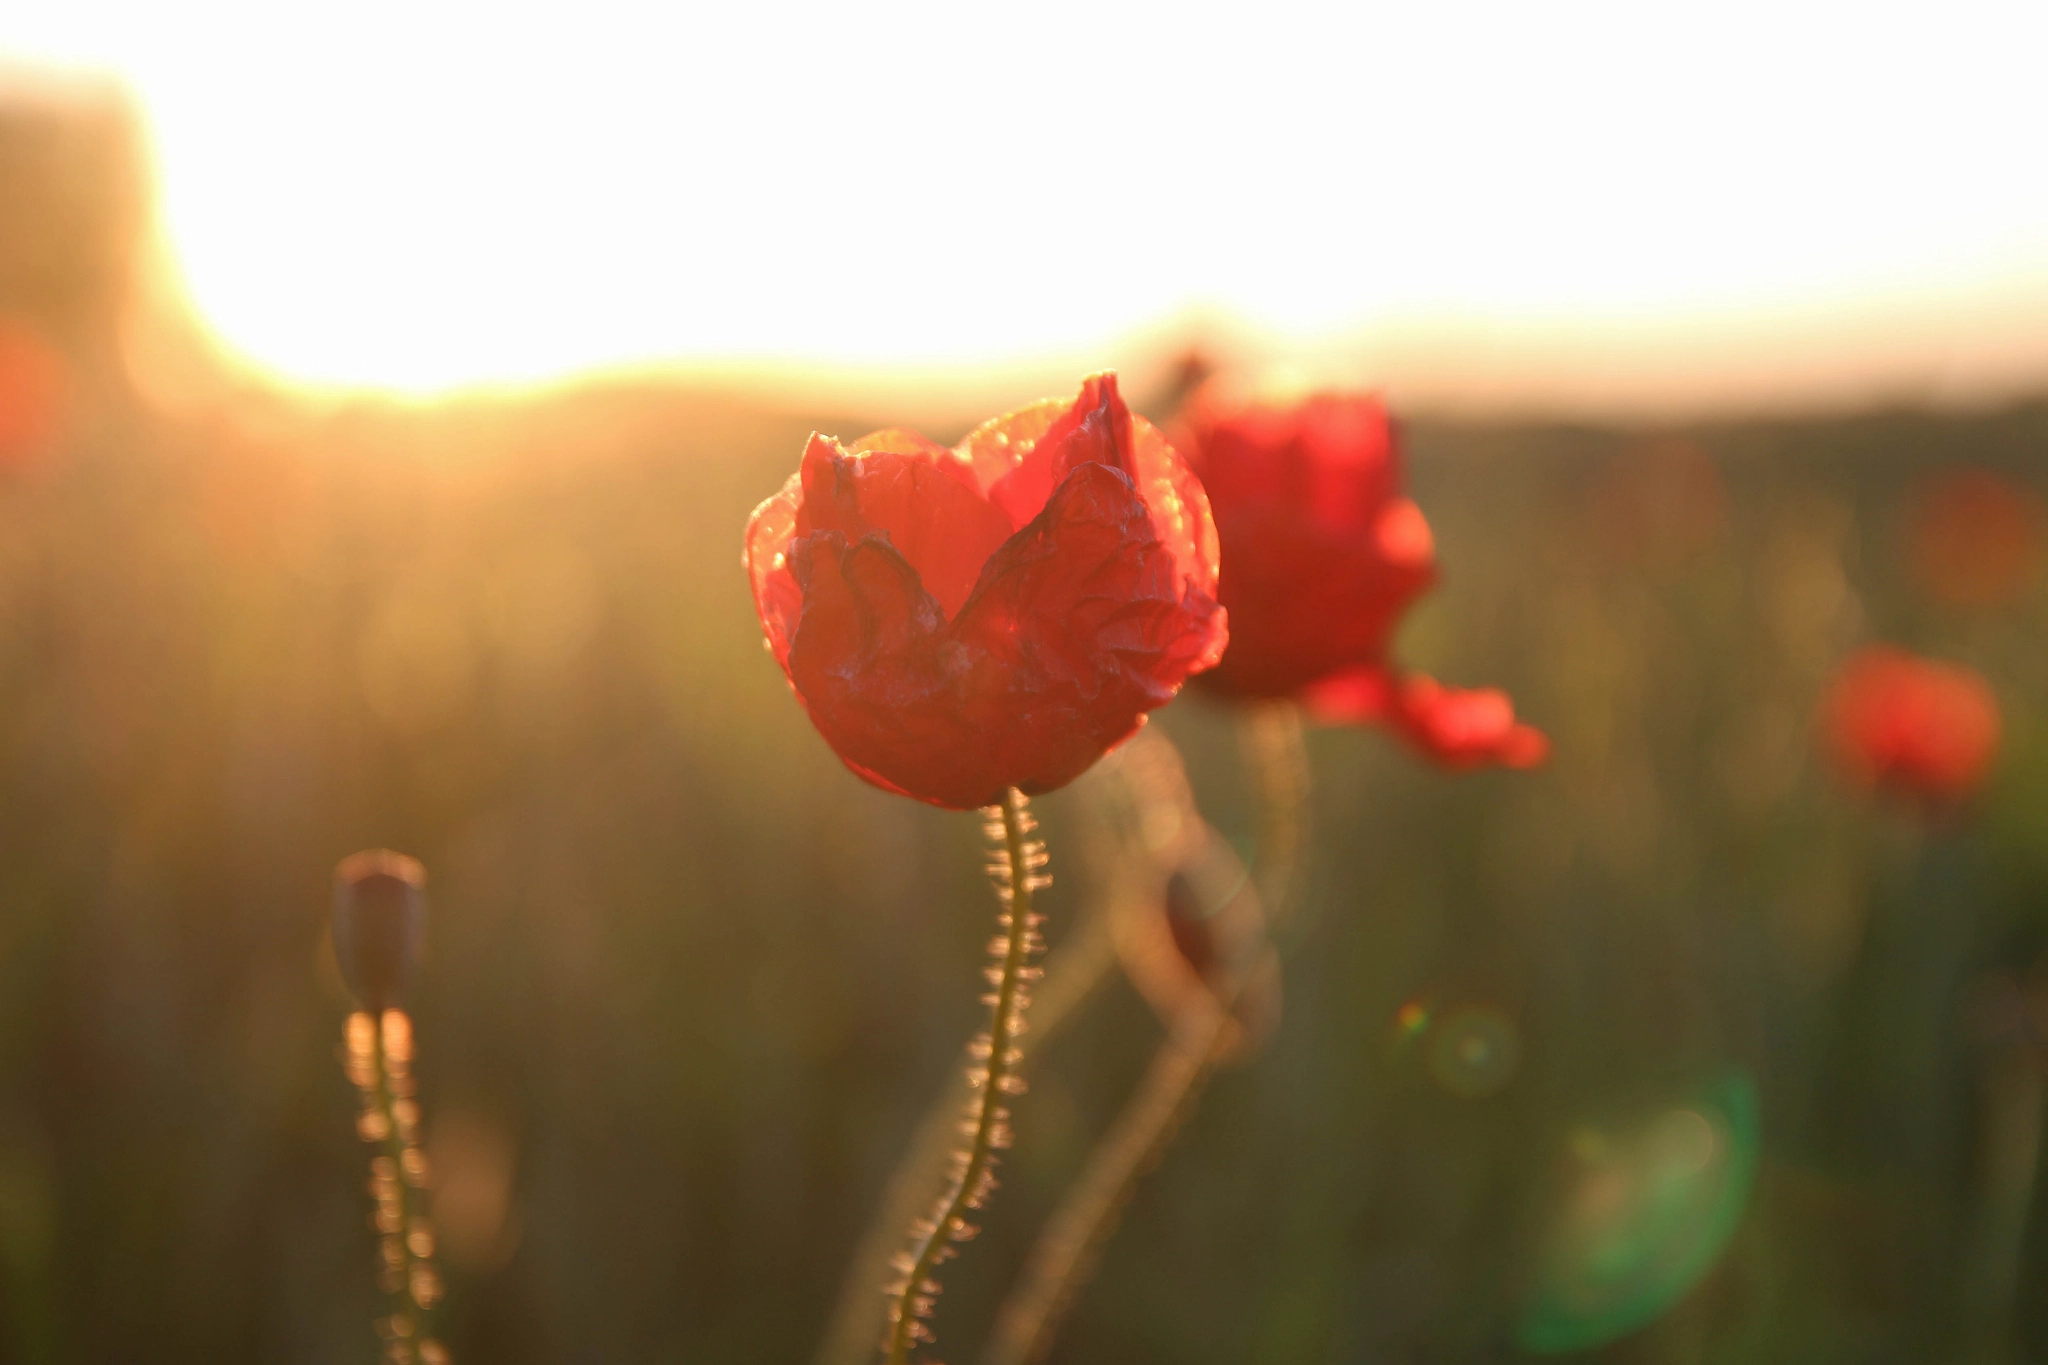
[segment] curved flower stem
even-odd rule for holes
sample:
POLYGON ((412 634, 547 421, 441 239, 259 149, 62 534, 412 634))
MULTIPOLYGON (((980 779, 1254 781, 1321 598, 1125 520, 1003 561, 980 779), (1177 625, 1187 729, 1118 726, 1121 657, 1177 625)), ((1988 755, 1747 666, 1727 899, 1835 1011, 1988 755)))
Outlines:
POLYGON ((1154 1057, 1140 1085, 1089 1158, 1084 1170, 1051 1218, 1029 1254, 1020 1285, 1001 1305, 983 1365, 1026 1365, 1043 1357, 1076 1291, 1086 1281, 1137 1182, 1156 1159, 1199 1093, 1200 1086, 1232 1041, 1229 1012, 1211 1003, 1191 1006, 1154 1057))
POLYGON ((419 1195, 427 1180, 426 1161, 418 1143, 418 1108, 411 1079, 412 1029, 406 1013, 390 1008, 379 1018, 363 1011, 350 1015, 346 1029, 347 1067, 364 1103, 357 1132, 382 1150, 371 1159, 369 1189, 376 1205, 372 1223, 379 1235, 379 1283, 389 1300, 389 1313, 376 1321, 385 1361, 392 1365, 448 1365, 449 1355, 431 1333, 431 1312, 441 1295, 441 1283, 432 1263, 433 1234, 419 1195))
POLYGON ((1002 839, 1001 857, 991 865, 1003 910, 997 920, 1003 931, 990 945, 998 964, 984 970, 993 990, 983 1001, 991 1006, 990 1028, 970 1046, 969 1082, 978 1092, 969 1110, 970 1145, 956 1156, 956 1174, 930 1216, 913 1227, 913 1243, 897 1263, 904 1279, 891 1288, 890 1322, 885 1343, 887 1365, 905 1365, 915 1344, 934 1336, 926 1323, 940 1287, 934 1277, 939 1265, 953 1254, 953 1244, 971 1238, 979 1229, 966 1222, 966 1214, 983 1206, 994 1185, 992 1171, 999 1150, 1010 1146, 1009 1112, 1002 1099, 1025 1089, 1016 1069, 1022 1055, 1015 1043, 1023 1031, 1029 980, 1038 974, 1026 961, 1043 943, 1036 929, 1044 917, 1032 913, 1033 893, 1050 882, 1041 872, 1047 860, 1043 845, 1028 836, 1035 827, 1024 794, 1012 787, 992 814, 989 835, 1002 839))
POLYGON ((1277 927, 1288 912, 1301 861, 1310 778, 1304 742, 1301 709, 1297 703, 1283 700, 1261 704, 1246 711, 1240 722, 1240 744, 1258 802, 1254 874, 1269 926, 1277 927))
MULTIPOLYGON (((961 1110, 974 1096, 965 1076, 954 1072, 951 1081, 924 1115, 908 1148, 886 1186, 877 1214, 854 1253, 812 1365, 858 1365, 870 1355, 886 1310, 873 1286, 886 1277, 902 1230, 924 1207, 930 1187, 939 1180, 948 1158, 957 1151, 961 1110)), ((1044 980, 1032 999, 1031 1029, 1040 1048, 1107 975, 1116 958, 1105 914, 1090 917, 1048 956, 1044 980)), ((1018 1068, 1025 1071, 1038 1054, 1035 1050, 1018 1068)))
MULTIPOLYGON (((1086 1282, 1138 1180, 1154 1163, 1194 1103, 1211 1070, 1232 1052, 1237 1005, 1268 958, 1268 949, 1287 909, 1286 898, 1298 877, 1309 778, 1299 707, 1285 701, 1258 707, 1240 722, 1243 749, 1259 801, 1253 884, 1239 893, 1259 896, 1265 935, 1235 966, 1213 995, 1195 998, 1181 1010, 1134 1093, 1098 1145, 1029 1253, 1020 1284, 1001 1305, 983 1365, 1029 1365, 1044 1356, 1079 1287, 1086 1282)), ((1190 807, 1183 818, 1199 820, 1190 796, 1181 797, 1190 807)))
POLYGON ((2009 1046, 1991 1060, 1985 1082, 1979 1206, 1976 1215, 1977 1225, 1965 1258, 1965 1329, 1977 1359, 1986 1361, 2018 1359, 2014 1317, 2030 1213, 2038 1183, 2043 1132, 2044 1080, 2043 1056, 2033 1044, 2009 1046))

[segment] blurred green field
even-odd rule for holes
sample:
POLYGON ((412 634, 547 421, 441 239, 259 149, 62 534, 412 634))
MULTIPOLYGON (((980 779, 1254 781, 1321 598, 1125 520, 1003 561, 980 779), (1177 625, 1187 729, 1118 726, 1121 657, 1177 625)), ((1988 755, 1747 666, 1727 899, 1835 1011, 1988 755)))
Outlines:
MULTIPOLYGON (((990 918, 975 822, 866 789, 817 740, 762 648, 738 562, 738 528, 816 428, 858 434, 843 417, 646 385, 423 409, 365 404, 318 414, 261 396, 169 418, 105 387, 62 447, 0 491, 0 1317, 6 1361, 366 1361, 374 1299, 351 1091, 336 1058, 345 1000, 322 946, 329 868, 346 852, 383 843, 426 861, 434 919, 417 1020, 430 1140, 446 1182, 447 1341, 468 1362, 806 1359, 889 1168, 975 1023, 974 972, 990 918)), ((1416 424, 1411 483, 1436 527, 1447 578, 1402 635, 1404 657, 1457 683, 1502 683, 1557 745, 1539 773, 1440 776, 1371 732, 1313 731, 1314 845, 1282 1026, 1261 1054, 1223 1076, 1137 1198, 1054 1357, 1062 1363, 1506 1359, 1518 1353, 1576 1139, 1740 1074, 1754 1080, 1762 1141, 1757 1181, 1723 1260, 1695 1293, 1600 1355, 1618 1361, 1929 1359, 1997 1345, 1981 1304, 1996 1094, 2024 1044, 1984 1038, 1971 1003, 2048 948, 2048 584, 1992 611, 1941 608, 1913 586, 1900 538, 1922 480, 1952 464, 1990 465, 2044 487, 2048 410, 1967 417, 1886 416, 1642 434, 1416 424), (2007 708, 2005 758, 1975 813, 1937 826, 1839 788, 1815 757, 1810 712, 1833 664, 1872 637, 1975 664, 2007 708), (1470 1094, 1428 1035, 1477 1009, 1513 1032, 1519 1063, 1470 1094), (1396 1015, 1419 1004, 1422 1039, 1401 1045, 1396 1015)), ((1119 980, 1045 1050, 988 1230, 950 1274, 939 1325, 947 1359, 971 1359, 995 1294, 1160 1036, 1147 1007, 1119 980)), ((1229 713, 1190 694, 1156 718, 1187 753, 1210 818, 1239 841, 1252 829, 1229 713)), ((1041 801, 1054 858, 1053 945, 1077 913, 1076 798, 1041 801)), ((2048 1311, 2020 1294, 2021 1340, 2048 1351, 2048 1311)), ((2019 1245, 2021 1286, 2048 1274, 2038 1230, 2019 1245)))

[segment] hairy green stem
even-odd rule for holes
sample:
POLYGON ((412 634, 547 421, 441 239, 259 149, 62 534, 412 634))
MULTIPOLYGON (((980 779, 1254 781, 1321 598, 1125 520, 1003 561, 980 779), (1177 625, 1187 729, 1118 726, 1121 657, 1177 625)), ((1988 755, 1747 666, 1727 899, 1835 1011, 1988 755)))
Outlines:
POLYGON ((418 1109, 411 1076, 412 1037, 409 1017, 394 1008, 378 1016, 360 1012, 349 1019, 347 1034, 348 1069, 364 1103, 357 1129, 363 1138, 382 1150, 370 1162, 369 1190, 376 1204, 371 1223, 379 1235, 379 1283, 388 1300, 389 1313, 376 1322, 385 1360, 391 1365, 448 1365, 449 1355, 431 1333, 431 1313, 441 1294, 441 1283, 433 1265, 433 1233, 418 1193, 426 1185, 426 1161, 418 1143, 418 1109))
POLYGON ((1006 792, 989 832, 1002 839, 1001 858, 990 870, 1005 877, 996 888, 1004 909, 998 919, 1003 932, 990 946, 998 962, 984 972, 994 990, 983 999, 991 1006, 990 1028, 970 1046, 969 1082, 977 1092, 969 1111, 970 1146, 956 1155, 955 1175, 929 1217, 913 1227, 913 1242, 897 1265, 904 1279, 891 1288, 890 1320, 884 1345, 887 1365, 905 1365, 915 1344, 934 1335, 927 1325, 939 1287, 934 1275, 955 1245, 978 1232, 965 1215, 982 1207, 994 1186, 992 1171, 999 1150, 1010 1146, 1009 1112, 1002 1097, 1021 1092, 1025 1085, 1017 1070, 1022 1054, 1015 1041, 1021 1034, 1030 978, 1036 974, 1026 963, 1042 942, 1036 928, 1043 918, 1032 913, 1033 893, 1047 884, 1043 846, 1028 837, 1034 826, 1024 794, 1013 788, 1006 792))
POLYGON ((983 1365, 1026 1365, 1043 1357, 1076 1292, 1089 1276, 1139 1178, 1153 1163, 1193 1103, 1202 1083, 1233 1041, 1230 1011, 1211 1002, 1193 1003, 1156 1053, 1140 1085, 1096 1148, 1029 1253, 1018 1287, 1000 1307, 983 1365))
MULTIPOLYGON (((918 1215, 958 1143, 960 1112, 974 1095, 963 1074, 953 1072, 950 1083, 928 1109, 886 1187, 877 1212, 851 1259, 812 1365, 857 1365, 869 1357, 887 1309, 873 1288, 887 1273, 904 1226, 918 1215)), ((1032 999, 1031 1030, 1040 1049, 1105 978, 1116 961, 1106 915, 1096 914, 1090 918, 1048 956, 1044 979, 1032 999)), ((1035 1050, 1018 1066, 1025 1072, 1040 1054, 1035 1050)))
MULTIPOLYGON (((1080 1287, 1087 1281, 1137 1182, 1154 1163, 1191 1108, 1209 1074, 1234 1049, 1237 1006, 1270 959, 1269 948, 1298 874, 1309 780, 1299 709, 1293 703, 1274 703, 1250 711, 1241 723, 1242 745, 1259 804, 1253 877, 1237 894, 1258 896, 1263 935, 1214 985, 1213 994, 1193 997, 1174 1021, 1140 1083, 1096 1148, 1029 1253, 1019 1284, 1000 1306, 983 1365, 1030 1365, 1044 1356, 1080 1287)), ((1180 784, 1154 784, 1150 799, 1185 801, 1182 821, 1200 821, 1191 796, 1180 784)), ((1146 857, 1134 847, 1126 856, 1146 857)))
POLYGON ((2038 1182, 2043 1129, 2043 1058, 2037 1047, 2025 1043, 2007 1046, 1991 1059, 1986 1075, 1979 1206, 1975 1231, 1966 1255, 1964 1303, 1971 1358, 1991 1363, 2017 1359, 2015 1314, 2029 1218, 2038 1182))

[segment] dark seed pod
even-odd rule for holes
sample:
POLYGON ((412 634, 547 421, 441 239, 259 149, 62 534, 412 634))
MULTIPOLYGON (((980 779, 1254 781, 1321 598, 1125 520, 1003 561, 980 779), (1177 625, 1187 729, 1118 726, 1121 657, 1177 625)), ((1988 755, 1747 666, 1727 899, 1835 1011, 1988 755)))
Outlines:
POLYGON ((332 931, 336 956, 345 981, 363 1009, 378 1012, 398 1006, 422 956, 425 924, 424 869, 416 859, 386 849, 371 849, 349 856, 336 867, 332 914, 332 931))
POLYGON ((1206 983, 1215 985, 1218 977, 1218 953, 1212 907, 1206 904, 1201 888, 1185 869, 1176 868, 1169 874, 1164 891, 1164 914, 1173 945, 1187 965, 1206 983))
POLYGON ((1194 814, 1189 817, 1193 834, 1181 842, 1169 859, 1149 859, 1142 850, 1135 853, 1129 889, 1115 899, 1117 952, 1132 983, 1171 1028, 1197 1006, 1224 1004, 1233 1018, 1221 1045, 1230 1052, 1263 1040, 1277 1022, 1280 1004, 1278 963, 1268 937, 1267 920, 1247 870, 1228 845, 1194 814))

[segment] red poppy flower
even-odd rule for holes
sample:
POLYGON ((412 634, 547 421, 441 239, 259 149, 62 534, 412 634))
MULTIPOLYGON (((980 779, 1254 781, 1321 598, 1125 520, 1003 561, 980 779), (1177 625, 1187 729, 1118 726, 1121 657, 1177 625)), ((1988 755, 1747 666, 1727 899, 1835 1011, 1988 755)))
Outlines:
POLYGON ((1981 783, 1996 754, 2001 728, 1999 707, 1985 679, 1969 668, 1922 659, 1891 646, 1869 646, 1850 658, 1839 671, 1824 704, 1823 729, 1835 758, 1847 775, 1861 785, 1888 787, 1940 805, 1967 798, 1981 783))
POLYGON ((1921 584, 1940 601, 1957 606, 1993 606, 2022 596, 2039 575, 2048 547, 2048 508, 2031 488, 1989 470, 1968 468, 1949 471, 1916 487, 1909 527, 1910 558, 1921 584))
POLYGON ((1322 720, 1385 723, 1429 757, 1457 768, 1495 762, 1522 768, 1541 761, 1549 747, 1542 733, 1515 720, 1511 702, 1499 690, 1461 691, 1397 669, 1389 659, 1390 640, 1405 610, 1437 578, 1433 535, 1419 507, 1403 493, 1398 436, 1379 398, 1368 394, 1322 392, 1296 397, 1250 393, 1223 378, 1203 385, 1185 405, 1175 438, 1209 493, 1224 556, 1219 596, 1230 615, 1232 641, 1220 664, 1200 679, 1208 690, 1239 699, 1298 697, 1322 720))
POLYGON ((941 806, 964 809, 992 804, 1011 785, 1033 794, 1062 786, 1129 735, 1194 672, 1214 664, 1228 636, 1216 597, 1217 545, 1207 499, 1188 467, 1153 427, 1127 411, 1111 374, 1086 379, 1075 401, 1048 400, 989 421, 950 450, 902 428, 880 431, 848 446, 814 434, 796 476, 752 513, 744 555, 769 648, 820 732, 853 772, 876 785, 941 806))

